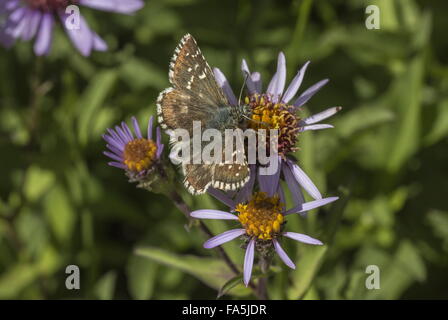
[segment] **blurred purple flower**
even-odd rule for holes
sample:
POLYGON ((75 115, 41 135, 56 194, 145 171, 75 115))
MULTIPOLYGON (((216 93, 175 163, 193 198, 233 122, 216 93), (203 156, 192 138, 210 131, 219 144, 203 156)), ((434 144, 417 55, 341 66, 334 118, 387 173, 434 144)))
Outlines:
POLYGON ((123 121, 120 126, 116 126, 115 129, 107 129, 108 133, 103 135, 103 139, 107 142, 108 151, 103 152, 106 156, 114 160, 107 164, 125 170, 128 176, 135 181, 142 181, 146 176, 152 172, 155 166, 160 159, 164 146, 161 142, 161 132, 158 126, 156 130, 156 141, 153 140, 153 117, 150 118, 148 125, 147 138, 144 138, 142 134, 136 118, 132 116, 132 121, 135 134, 135 137, 128 125, 123 121))
POLYGON ((87 23, 83 17, 79 15, 79 24, 73 28, 73 22, 78 19, 72 19, 72 12, 66 13, 66 8, 71 5, 80 5, 93 8, 98 10, 126 14, 131 14, 142 8, 144 4, 142 0, 1 0, 0 9, 0 42, 3 46, 8 47, 12 46, 17 39, 29 41, 35 38, 34 47, 34 51, 36 55, 47 55, 51 48, 53 28, 56 20, 59 19, 69 38, 80 53, 84 56, 89 56, 92 51, 103 51, 107 50, 107 45, 94 31, 90 29, 87 23))
POLYGON ((298 233, 284 231, 285 217, 290 214, 299 213, 320 207, 338 199, 338 197, 330 197, 316 200, 296 205, 287 211, 284 207, 284 197, 279 189, 273 190, 267 182, 266 184, 260 184, 260 192, 252 193, 253 185, 247 191, 242 191, 237 195, 236 200, 229 197, 224 193, 216 189, 212 189, 208 192, 214 196, 230 208, 230 212, 209 209, 197 210, 190 213, 191 217, 203 219, 234 220, 241 222, 242 227, 229 230, 210 239, 204 243, 204 247, 208 249, 218 246, 239 237, 244 237, 246 245, 246 252, 245 256, 243 277, 245 285, 247 286, 251 277, 255 251, 259 251, 261 255, 268 250, 274 249, 284 263, 290 268, 295 269, 295 265, 280 245, 280 239, 286 237, 304 243, 316 245, 322 245, 322 242, 306 235, 298 233))
MULTIPOLYGON (((262 80, 259 72, 250 73, 246 60, 242 60, 242 69, 246 82, 248 94, 244 102, 250 106, 253 112, 251 128, 279 128, 278 150, 279 154, 279 169, 272 176, 260 175, 258 166, 251 172, 258 171, 258 180, 260 184, 270 185, 272 190, 280 189, 282 193, 280 182, 281 177, 285 180, 291 193, 295 205, 299 206, 304 202, 301 187, 307 191, 311 197, 317 200, 323 197, 313 182, 292 158, 290 154, 298 149, 295 146, 298 134, 305 131, 333 128, 330 124, 316 124, 322 120, 329 118, 341 109, 341 107, 332 107, 314 115, 302 119, 296 114, 310 98, 327 83, 328 79, 322 80, 313 85, 298 96, 292 104, 288 104, 297 93, 301 85, 306 70, 309 65, 309 61, 304 64, 285 91, 286 75, 286 62, 284 54, 280 52, 278 59, 277 70, 264 93, 262 91, 262 80)), ((229 103, 235 106, 241 103, 237 99, 225 76, 218 68, 214 68, 215 77, 217 82, 227 96, 229 103)), ((250 188, 249 183, 243 189, 243 194, 250 188)))

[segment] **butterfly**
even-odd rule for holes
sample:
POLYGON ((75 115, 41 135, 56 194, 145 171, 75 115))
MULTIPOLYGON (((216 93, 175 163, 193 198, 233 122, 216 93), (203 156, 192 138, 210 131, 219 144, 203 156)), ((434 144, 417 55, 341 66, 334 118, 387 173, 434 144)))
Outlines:
MULTIPOLYGON (((188 131, 191 136, 193 132, 193 121, 200 121, 202 129, 218 129, 223 135, 225 129, 232 129, 239 128, 244 120, 249 115, 248 107, 243 105, 231 106, 224 93, 215 80, 215 76, 200 50, 195 40, 190 34, 186 34, 176 48, 169 67, 169 80, 172 86, 162 91, 157 100, 157 110, 159 123, 163 129, 168 131, 182 128, 188 131)), ((228 163, 224 161, 226 157, 222 156, 222 163, 206 163, 194 164, 190 162, 181 163, 184 176, 184 184, 190 193, 195 194, 205 193, 209 187, 224 190, 235 190, 245 185, 250 175, 250 170, 244 155, 244 160, 236 163, 228 163)), ((244 153, 244 150, 234 150, 232 155, 235 159, 239 153, 244 153)))

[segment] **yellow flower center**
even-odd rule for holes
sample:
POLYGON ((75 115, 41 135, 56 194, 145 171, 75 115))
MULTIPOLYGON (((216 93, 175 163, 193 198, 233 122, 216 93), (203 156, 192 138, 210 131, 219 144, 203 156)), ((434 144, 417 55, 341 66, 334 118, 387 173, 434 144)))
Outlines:
POLYGON ((151 167, 155 160, 156 156, 157 147, 154 141, 147 139, 142 138, 138 139, 135 139, 126 144, 123 157, 124 159, 124 164, 132 171, 139 172, 143 170, 147 169, 151 167))
POLYGON ((284 156, 288 153, 297 150, 295 147, 299 128, 298 127, 298 123, 300 119, 295 113, 293 107, 280 102, 276 103, 272 102, 270 96, 266 94, 261 95, 257 94, 254 94, 245 98, 245 103, 251 106, 252 114, 252 121, 249 122, 249 128, 256 130, 261 129, 267 129, 266 149, 269 150, 269 129, 278 129, 278 151, 280 155, 284 156))
POLYGON ((254 236, 262 240, 269 240, 273 238, 275 234, 280 232, 281 225, 283 224, 284 218, 282 213, 282 208, 283 206, 278 196, 268 197, 266 193, 257 191, 247 204, 238 204, 235 210, 239 213, 238 218, 243 227, 246 229, 246 233, 250 236, 254 236))

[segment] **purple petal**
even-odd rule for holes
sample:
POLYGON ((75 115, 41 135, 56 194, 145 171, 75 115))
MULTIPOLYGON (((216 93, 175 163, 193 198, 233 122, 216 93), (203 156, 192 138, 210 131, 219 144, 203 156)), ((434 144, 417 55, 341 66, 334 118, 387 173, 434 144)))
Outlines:
POLYGON ((128 125, 123 121, 121 124, 121 126, 122 128, 129 140, 130 141, 134 140, 134 137, 128 125))
POLYGON ((204 219, 208 219, 227 220, 238 220, 238 217, 234 214, 232 214, 228 212, 218 210, 208 209, 204 209, 202 210, 197 210, 190 213, 190 216, 195 218, 204 219))
POLYGON ((286 200, 284 192, 282 187, 280 183, 279 182, 277 189, 277 194, 279 195, 280 201, 284 206, 286 204, 286 200))
POLYGON ((299 71, 290 84, 282 98, 282 102, 287 103, 295 96, 303 80, 303 78, 310 61, 307 61, 299 71))
POLYGON ((226 205, 231 209, 234 209, 236 205, 237 202, 234 201, 224 193, 214 188, 209 188, 207 191, 208 193, 226 205))
POLYGON ((147 134, 147 138, 150 140, 152 140, 153 123, 153 121, 154 117, 152 116, 151 116, 148 122, 147 134))
POLYGON ((122 156, 123 152, 123 150, 121 150, 109 144, 106 144, 106 147, 111 151, 118 156, 122 156))
POLYGON ((226 96, 229 103, 233 106, 237 106, 238 102, 234 94, 232 89, 229 84, 225 76, 221 71, 221 70, 217 68, 213 68, 215 78, 217 83, 222 89, 226 96))
POLYGON ((108 165, 116 167, 122 169, 127 169, 126 165, 122 164, 124 163, 114 162, 109 162, 108 165))
POLYGON ((249 166, 250 170, 250 176, 249 180, 240 190, 235 200, 236 203, 240 203, 247 202, 251 196, 253 192, 253 188, 256 180, 257 172, 256 165, 251 165, 249 166))
POLYGON ((284 215, 286 215, 294 213, 298 213, 311 210, 325 205, 335 201, 339 199, 338 197, 327 197, 329 198, 325 198, 307 202, 300 206, 297 206, 285 212, 284 215))
POLYGON ((97 51, 103 52, 108 50, 108 47, 105 41, 96 33, 92 31, 93 41, 93 49, 97 51))
POLYGON ((315 185, 302 169, 296 164, 291 161, 288 161, 287 163, 291 170, 294 176, 297 181, 310 195, 312 197, 315 199, 322 199, 322 196, 318 189, 315 185))
POLYGON ((156 138, 157 154, 156 153, 157 158, 159 158, 163 150, 164 146, 161 142, 161 131, 160 127, 157 127, 156 130, 156 138))
POLYGON ((27 8, 23 7, 20 7, 16 9, 9 15, 8 20, 12 22, 17 23, 21 21, 27 11, 27 8))
MULTIPOLYGON (((302 206, 304 202, 304 199, 302 191, 299 183, 298 182, 295 178, 287 162, 282 162, 282 166, 284 177, 290 193, 292 197, 293 202, 296 208, 297 207, 302 206)), ((306 215, 306 212, 302 212, 302 215, 306 215)))
POLYGON ((286 62, 285 57, 283 52, 280 52, 278 56, 277 70, 276 75, 277 75, 277 79, 274 85, 272 95, 273 93, 273 99, 274 103, 279 101, 284 89, 286 80, 286 62))
POLYGON ((124 132, 122 128, 121 128, 117 125, 116 127, 115 125, 115 130, 118 134, 121 139, 121 140, 125 142, 125 144, 129 143, 131 140, 128 135, 124 132))
MULTIPOLYGON (((280 162, 277 166, 277 170, 274 174, 270 175, 265 175, 261 174, 262 168, 259 168, 258 180, 259 182, 260 187, 260 191, 265 192, 271 197, 274 195, 276 190, 279 183, 279 179, 281 170, 281 164, 280 162)), ((279 156, 277 161, 281 161, 279 156)))
POLYGON ((302 120, 302 122, 308 125, 316 123, 320 121, 328 118, 332 116, 342 109, 339 105, 338 107, 334 107, 330 108, 327 109, 322 112, 316 114, 306 118, 302 120))
POLYGON ((255 91, 256 93, 260 93, 262 89, 262 85, 261 74, 258 72, 253 72, 251 75, 251 79, 252 81, 255 85, 255 91))
POLYGON ((49 53, 51 46, 53 23, 54 22, 53 17, 50 13, 43 13, 36 40, 34 44, 34 50, 35 54, 39 56, 46 55, 49 53))
POLYGON ((40 11, 35 10, 31 10, 29 14, 29 23, 26 27, 22 35, 22 37, 24 41, 28 41, 32 39, 36 34, 38 30, 39 25, 42 15, 40 11))
POLYGON ((296 267, 295 265, 283 249, 280 245, 278 241, 275 239, 273 239, 274 248, 281 259, 287 266, 293 269, 297 268, 296 267))
POLYGON ((272 96, 274 92, 275 86, 276 85, 278 76, 277 73, 275 73, 268 85, 266 92, 268 94, 272 96))
POLYGON ((125 14, 131 14, 139 10, 144 6, 144 2, 140 0, 80 0, 79 3, 85 6, 93 8, 98 10, 107 11, 125 14))
POLYGON ((104 151, 103 154, 112 159, 120 162, 123 161, 123 158, 113 153, 106 151, 104 151))
POLYGON ((245 255, 244 264, 244 276, 243 274, 244 283, 247 287, 250 281, 251 276, 252 272, 254 257, 254 252, 255 240, 251 239, 247 246, 245 255))
POLYGON ((315 84, 309 88, 299 96, 299 98, 294 102, 294 106, 296 107, 300 107, 302 106, 318 91, 329 81, 328 79, 324 79, 315 84))
POLYGON ((138 139, 142 139, 143 138, 141 132, 137 119, 134 117, 132 117, 131 120, 133 124, 134 131, 138 139))
POLYGON ((321 130, 325 129, 334 128, 334 126, 327 124, 314 124, 316 125, 311 125, 305 126, 300 128, 300 132, 310 131, 321 130))
POLYGON ((123 145, 123 146, 127 143, 126 140, 122 139, 119 134, 112 129, 108 128, 107 130, 110 136, 112 137, 123 145))
POLYGON ((120 142, 113 138, 107 135, 104 135, 102 136, 105 141, 119 150, 122 151, 124 150, 124 145, 120 142))
POLYGON ((64 12, 60 12, 60 17, 63 25, 69 37, 73 44, 80 53, 84 56, 89 56, 91 52, 93 45, 93 37, 94 37, 93 33, 82 15, 79 17, 80 21, 79 29, 68 29, 66 26, 66 21, 69 15, 64 12))
POLYGON ((228 231, 227 231, 216 236, 208 240, 203 244, 204 248, 210 249, 232 240, 244 234, 247 231, 244 229, 233 229, 228 231))
POLYGON ((282 235, 284 236, 300 242, 301 242, 314 245, 323 245, 323 243, 319 240, 311 237, 304 234, 297 233, 293 232, 286 232, 282 235))
POLYGON ((259 92, 258 90, 257 92, 256 84, 253 82, 251 74, 248 67, 247 63, 245 59, 242 60, 241 69, 243 72, 244 77, 246 81, 246 84, 249 94, 254 94, 259 92))

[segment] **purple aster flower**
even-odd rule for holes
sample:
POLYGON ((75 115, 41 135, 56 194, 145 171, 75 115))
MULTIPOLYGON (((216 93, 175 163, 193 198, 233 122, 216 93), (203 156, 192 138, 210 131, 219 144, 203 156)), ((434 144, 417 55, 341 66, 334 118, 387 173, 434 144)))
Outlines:
POLYGON ((208 249, 215 247, 239 237, 243 238, 245 242, 246 252, 244 262, 244 268, 243 277, 245 285, 247 286, 251 277, 255 253, 256 251, 262 256, 268 256, 268 253, 273 249, 284 263, 290 268, 295 269, 295 265, 283 249, 280 243, 284 237, 308 244, 317 245, 322 245, 322 242, 309 236, 298 233, 285 231, 285 217, 291 214, 304 212, 330 203, 338 199, 338 197, 332 197, 315 200, 297 205, 288 210, 284 208, 284 197, 280 189, 274 190, 268 184, 260 184, 260 192, 252 193, 253 184, 250 190, 250 194, 241 191, 235 200, 229 197, 224 193, 213 188, 209 192, 232 209, 228 212, 208 209, 202 210, 198 210, 191 212, 190 216, 196 218, 204 219, 235 220, 239 222, 241 227, 229 230, 210 239, 204 243, 204 247, 208 249))
MULTIPOLYGON (((279 168, 273 176, 258 175, 259 184, 269 184, 274 191, 280 184, 280 178, 285 180, 292 195, 296 206, 304 202, 301 188, 305 189, 314 199, 322 199, 322 196, 316 186, 290 155, 297 150, 296 145, 299 133, 310 130, 319 130, 334 127, 328 124, 317 124, 323 120, 329 118, 341 109, 341 107, 332 107, 314 115, 302 119, 298 113, 308 100, 327 83, 328 79, 321 80, 306 90, 293 100, 299 89, 309 62, 305 63, 285 91, 286 75, 286 63, 284 54, 281 52, 278 57, 277 71, 270 81, 265 93, 263 93, 260 73, 256 72, 250 73, 246 60, 242 60, 242 71, 245 76, 248 95, 245 99, 245 103, 251 107, 252 113, 252 118, 248 125, 252 129, 279 129, 278 139, 279 168)), ((216 80, 228 98, 229 103, 235 106, 239 104, 225 76, 219 69, 215 68, 214 71, 216 80)), ((267 138, 269 142, 269 133, 267 138)), ((247 189, 247 185, 243 188, 247 189)))
POLYGON ((83 56, 89 56, 92 51, 103 51, 107 50, 107 45, 95 32, 91 30, 82 15, 79 16, 79 26, 71 28, 67 22, 72 19, 70 14, 65 13, 68 5, 80 5, 104 11, 126 14, 131 14, 142 8, 144 4, 142 0, 1 0, 0 9, 0 42, 6 47, 10 47, 18 39, 29 41, 35 38, 34 47, 34 51, 36 55, 47 55, 51 48, 53 26, 58 19, 66 31, 73 44, 83 56))
POLYGON ((148 182, 147 179, 157 166, 159 162, 164 146, 161 142, 161 132, 158 126, 156 130, 156 141, 153 140, 153 116, 149 120, 147 134, 147 138, 144 138, 141 131, 138 123, 135 117, 132 117, 132 120, 135 136, 125 122, 121 122, 121 126, 116 126, 115 129, 107 129, 108 133, 103 135, 103 139, 107 142, 108 151, 103 152, 106 156, 113 160, 107 164, 125 170, 126 174, 130 177, 131 182, 148 182))

